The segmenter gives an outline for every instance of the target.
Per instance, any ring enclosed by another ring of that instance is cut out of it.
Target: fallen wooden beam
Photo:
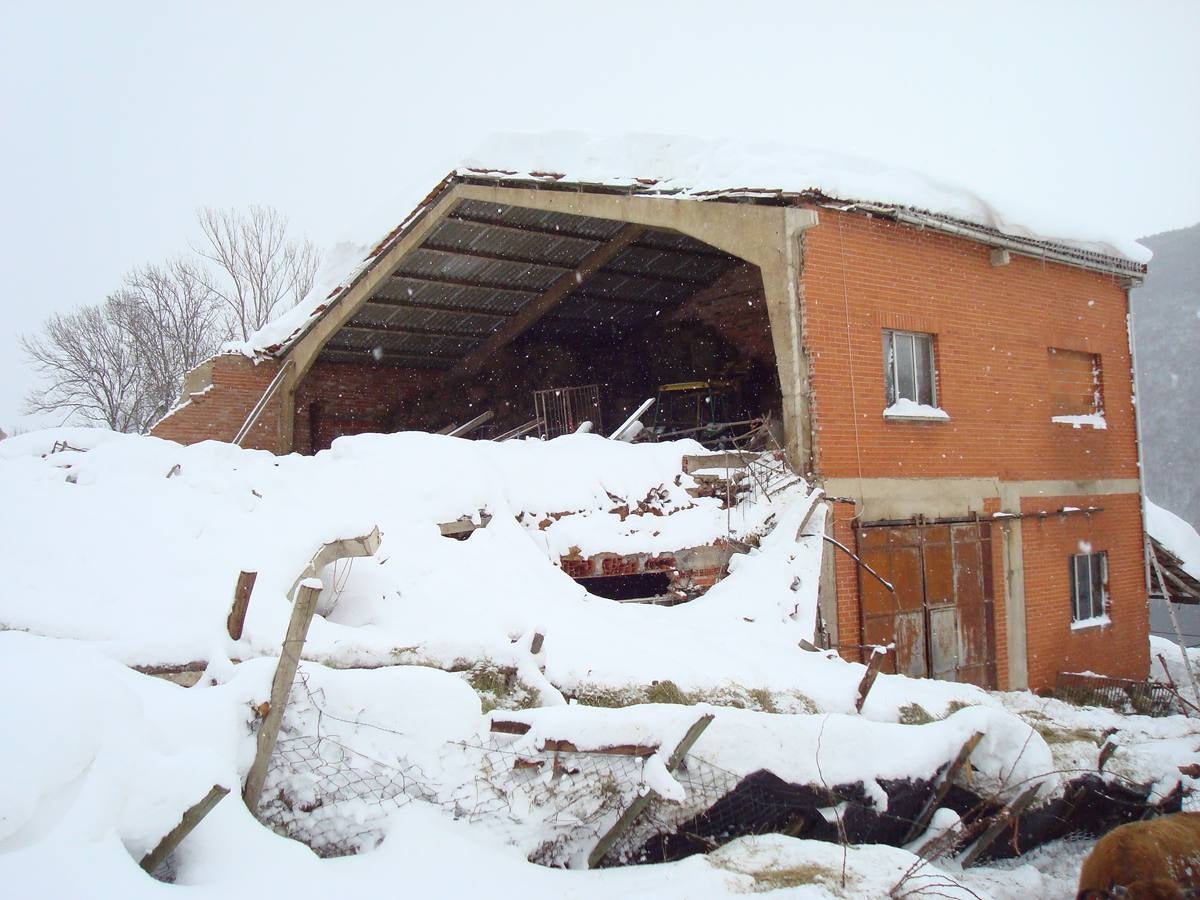
[[[446,436],[457,437],[463,437],[490,421],[494,416],[493,410],[487,410],[468,421],[457,426],[451,425],[439,430],[437,434]]]
[[[589,855],[587,862],[587,868],[595,868],[613,846],[616,841],[635,821],[651,802],[660,796],[651,788],[647,793],[636,798],[611,828],[599,840]],[[714,715],[710,713],[702,716],[691,726],[668,759],[666,767],[668,772],[673,772],[680,765],[687,753],[714,719]]]
[[[324,544],[314,555],[294,582],[288,592],[289,597],[295,597],[297,589],[304,580],[311,578],[317,578],[324,567],[338,559],[373,556],[379,547],[381,540],[381,534],[377,525],[367,534],[357,537],[341,539]]]
[[[985,831],[970,847],[960,859],[960,864],[964,869],[974,864],[990,847],[1000,833],[1020,816],[1036,797],[1038,790],[1038,784],[1029,787],[1010,805],[999,812]]]
[[[139,865],[146,872],[152,874],[166,859],[169,855],[215,806],[222,799],[229,793],[229,789],[220,785],[214,785],[202,799],[184,812],[179,823],[159,841],[157,845],[141,859]]]
[[[963,745],[954,759],[948,766],[935,790],[914,821],[901,843],[906,844],[917,839],[928,827],[933,815],[942,804],[950,789],[956,776],[966,763],[984,736],[982,732],[975,732]]]
[[[546,739],[541,748],[541,752],[586,753],[641,757],[648,757],[659,751],[658,745],[620,744],[581,749],[573,741],[562,739]],[[493,720],[490,726],[491,733],[518,735],[527,734],[531,727],[528,723],[508,720]]]

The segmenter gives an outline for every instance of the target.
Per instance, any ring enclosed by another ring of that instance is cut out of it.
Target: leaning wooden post
[[[321,589],[321,582],[314,578],[303,581],[298,591],[272,683],[269,710],[258,734],[256,754],[243,790],[243,798],[248,808],[256,814],[264,785],[268,767],[279,733],[290,692],[299,663],[302,650]]]
[[[232,640],[241,640],[250,597],[256,581],[257,573],[242,571],[239,575],[235,589],[233,603],[227,621],[227,632]]]
[[[859,685],[855,704],[856,712],[861,713],[868,695],[879,673],[886,652],[877,647],[873,647],[871,657],[868,661],[866,671]]]
[[[167,857],[215,806],[225,796],[229,793],[229,789],[219,785],[214,785],[203,799],[185,811],[179,823],[148,853],[141,860],[139,865],[146,872],[152,874]]]
[[[636,798],[616,822],[600,839],[588,857],[587,864],[588,868],[594,868],[604,857],[621,834],[628,829],[649,804],[660,796],[651,788],[647,793]],[[691,726],[669,758],[666,765],[668,772],[673,772],[682,762],[685,756],[714,718],[712,713],[704,715]]]

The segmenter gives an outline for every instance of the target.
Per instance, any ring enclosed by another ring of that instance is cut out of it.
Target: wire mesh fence
[[[1104,706],[1125,714],[1136,714],[1160,717],[1172,715],[1181,712],[1178,693],[1168,685],[1153,681],[1139,681],[1082,673],[1057,673],[1055,692],[1057,698],[1077,705],[1092,706]]]
[[[415,800],[433,805],[457,819],[488,824],[533,847],[529,859],[550,866],[566,866],[585,855],[633,801],[647,791],[644,756],[615,753],[532,749],[517,735],[491,734],[439,745],[432,757],[427,748],[413,759],[412,736],[364,722],[338,718],[327,711],[322,689],[313,685],[302,666],[297,675],[268,773],[259,812],[260,818],[277,832],[303,842],[323,857],[350,855],[376,846],[385,835],[387,819]],[[684,802],[653,801],[609,854],[618,858],[628,857],[652,835],[668,830],[706,810],[737,785],[738,777],[690,755],[675,775],[687,794]]]

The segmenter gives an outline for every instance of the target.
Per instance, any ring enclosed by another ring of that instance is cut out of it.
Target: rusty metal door
[[[875,579],[860,572],[860,587],[862,602],[863,644],[894,645],[884,661],[882,670],[918,677],[928,676],[929,672],[926,651],[926,630],[920,536],[908,527],[859,529],[858,540],[860,557],[895,586],[895,593],[890,592]]]
[[[919,677],[925,676],[994,687],[995,679],[991,569],[990,523],[969,523],[862,527],[857,532],[859,554],[864,561],[895,586],[895,594],[887,590],[877,580],[860,570],[860,585],[864,644],[895,644],[884,663],[884,670]]]

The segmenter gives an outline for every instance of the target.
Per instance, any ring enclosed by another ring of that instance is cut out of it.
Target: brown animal
[[[1122,898],[1129,900],[1174,900],[1200,898],[1200,813],[1179,813],[1122,825],[1100,839],[1084,862],[1081,870],[1077,900],[1104,900]]]

